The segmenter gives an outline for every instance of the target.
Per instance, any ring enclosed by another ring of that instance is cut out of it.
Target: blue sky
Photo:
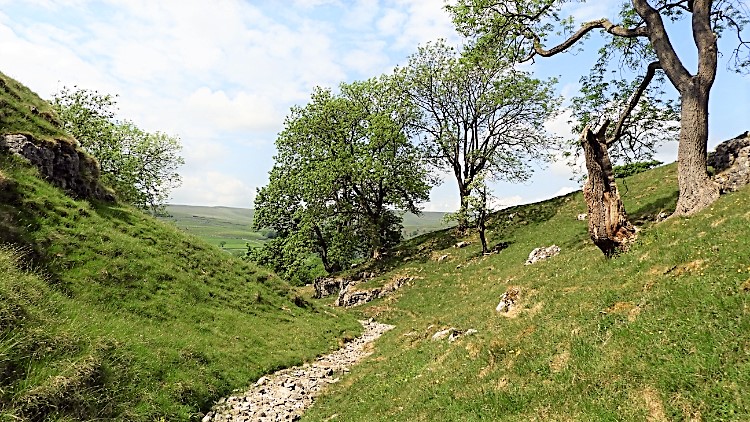
[[[284,118],[291,105],[306,103],[315,85],[329,87],[382,74],[403,63],[419,44],[442,37],[457,45],[460,41],[440,0],[290,0],[286,1],[196,0],[0,0],[0,57],[4,57],[1,71],[23,82],[46,99],[64,86],[77,86],[119,95],[119,115],[149,130],[160,130],[180,137],[184,146],[183,186],[173,192],[172,203],[251,207],[256,188],[265,184],[273,161],[275,135],[282,129]],[[724,62],[712,96],[710,122],[710,147],[750,128],[750,79],[726,72]],[[494,184],[494,193],[500,203],[510,205],[543,199],[579,188],[569,168],[560,162],[538,167],[531,181],[520,185]],[[575,93],[580,75],[587,73],[594,55],[586,53],[540,60],[532,67],[542,77],[560,77],[559,93],[569,96]],[[618,0],[601,0],[572,6],[567,10],[581,20],[613,16]],[[433,193],[426,210],[454,210],[458,203],[456,184],[447,178]],[[661,149],[658,159],[669,162],[676,160],[676,142]],[[566,117],[548,123],[548,129],[568,136]],[[673,40],[690,57],[690,39],[684,35]]]

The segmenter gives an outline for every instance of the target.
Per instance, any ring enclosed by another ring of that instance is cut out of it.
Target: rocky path
[[[314,363],[282,370],[268,376],[261,377],[251,389],[242,394],[223,399],[203,418],[203,422],[244,421],[294,421],[299,419],[304,411],[323,390],[328,385],[338,382],[341,375],[349,371],[350,367],[372,353],[366,346],[394,327],[369,320],[360,322],[365,326],[363,334],[333,353],[319,357]]]

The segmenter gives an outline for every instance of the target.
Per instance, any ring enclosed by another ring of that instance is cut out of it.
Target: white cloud
[[[220,131],[237,131],[270,130],[278,126],[279,122],[283,120],[283,114],[276,111],[273,99],[242,92],[235,93],[232,98],[223,90],[213,91],[207,87],[202,87],[190,94],[185,103],[186,112],[190,119],[202,119],[204,124],[208,124]]]
[[[490,208],[494,210],[498,210],[510,207],[524,203],[524,199],[519,195],[513,195],[515,196],[503,197],[499,197],[493,198],[490,204]]]
[[[213,171],[203,173],[184,176],[182,186],[176,189],[172,193],[171,203],[210,206],[231,206],[248,208],[252,207],[255,195],[255,189],[240,180],[229,175]]]

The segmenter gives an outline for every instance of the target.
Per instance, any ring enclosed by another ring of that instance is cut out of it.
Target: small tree
[[[494,56],[479,54],[459,56],[454,49],[441,42],[424,45],[410,58],[407,66],[400,70],[403,80],[403,89],[420,110],[420,119],[414,123],[423,139],[429,160],[437,167],[451,172],[458,184],[461,208],[466,208],[475,178],[484,171],[488,178],[511,181],[525,180],[529,175],[528,160],[545,157],[550,147],[557,144],[556,140],[544,130],[544,124],[556,111],[559,102],[552,92],[553,80],[542,81],[514,68],[506,62]],[[459,227],[466,223],[459,219]]]
[[[493,198],[488,189],[486,177],[488,173],[482,172],[476,176],[469,187],[471,192],[465,201],[465,206],[462,207],[455,213],[448,215],[448,220],[455,220],[459,222],[463,222],[477,229],[482,247],[482,253],[486,255],[489,251],[486,236],[486,231],[488,219],[492,211],[491,204]]]
[[[274,166],[269,175],[269,184],[259,190],[255,202],[254,228],[271,228],[279,235],[261,251],[254,252],[254,256],[265,262],[276,260],[282,272],[305,265],[309,253],[318,254],[327,272],[339,271],[358,257],[375,257],[401,239],[401,218],[395,213],[396,209],[419,213],[418,204],[427,200],[431,182],[417,149],[409,140],[409,129],[415,113],[411,104],[399,95],[390,76],[361,82],[340,85],[340,94],[334,94],[331,90],[318,88],[313,92],[310,103],[303,107],[294,107],[285,122],[285,126],[276,141],[277,153]]]
[[[114,189],[122,200],[130,203],[143,210],[158,214],[163,212],[165,203],[171,190],[180,185],[181,180],[177,170],[184,162],[183,158],[179,155],[182,148],[178,138],[161,132],[149,133],[142,130],[130,121],[119,121],[115,119],[116,102],[113,96],[74,87],[74,89],[64,88],[53,97],[53,104],[63,124],[63,129],[75,137],[83,149],[98,159],[103,181]]]

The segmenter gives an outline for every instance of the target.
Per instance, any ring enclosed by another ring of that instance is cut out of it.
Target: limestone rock
[[[520,289],[517,287],[510,287],[501,297],[501,299],[496,308],[496,312],[509,312],[518,301],[520,298]]]
[[[78,148],[72,143],[64,141],[51,142],[38,140],[30,135],[22,134],[5,134],[0,136],[0,151],[6,151],[21,157],[27,160],[38,169],[40,174],[52,184],[80,198],[114,201],[114,197],[111,192],[102,187],[99,182],[100,171],[97,162]]]
[[[343,278],[337,278],[319,277],[313,283],[315,291],[314,297],[320,299],[331,295],[340,290],[343,286],[345,282]]]
[[[411,277],[398,277],[382,287],[364,290],[356,290],[351,283],[343,288],[342,288],[336,301],[334,306],[349,307],[356,306],[376,299],[385,297],[398,289],[407,282],[414,279]]]
[[[540,247],[536,248],[530,253],[525,265],[530,265],[542,260],[555,256],[559,254],[561,250],[557,245],[552,245],[548,247]]]
[[[713,167],[716,172],[714,179],[719,185],[722,192],[726,192],[735,191],[746,184],[750,183],[750,132],[745,132],[737,137],[724,142],[717,146],[715,152],[709,154],[707,162],[709,166]]]
[[[586,213],[582,213],[577,215],[577,220],[580,221],[585,221],[587,218],[588,214]]]

